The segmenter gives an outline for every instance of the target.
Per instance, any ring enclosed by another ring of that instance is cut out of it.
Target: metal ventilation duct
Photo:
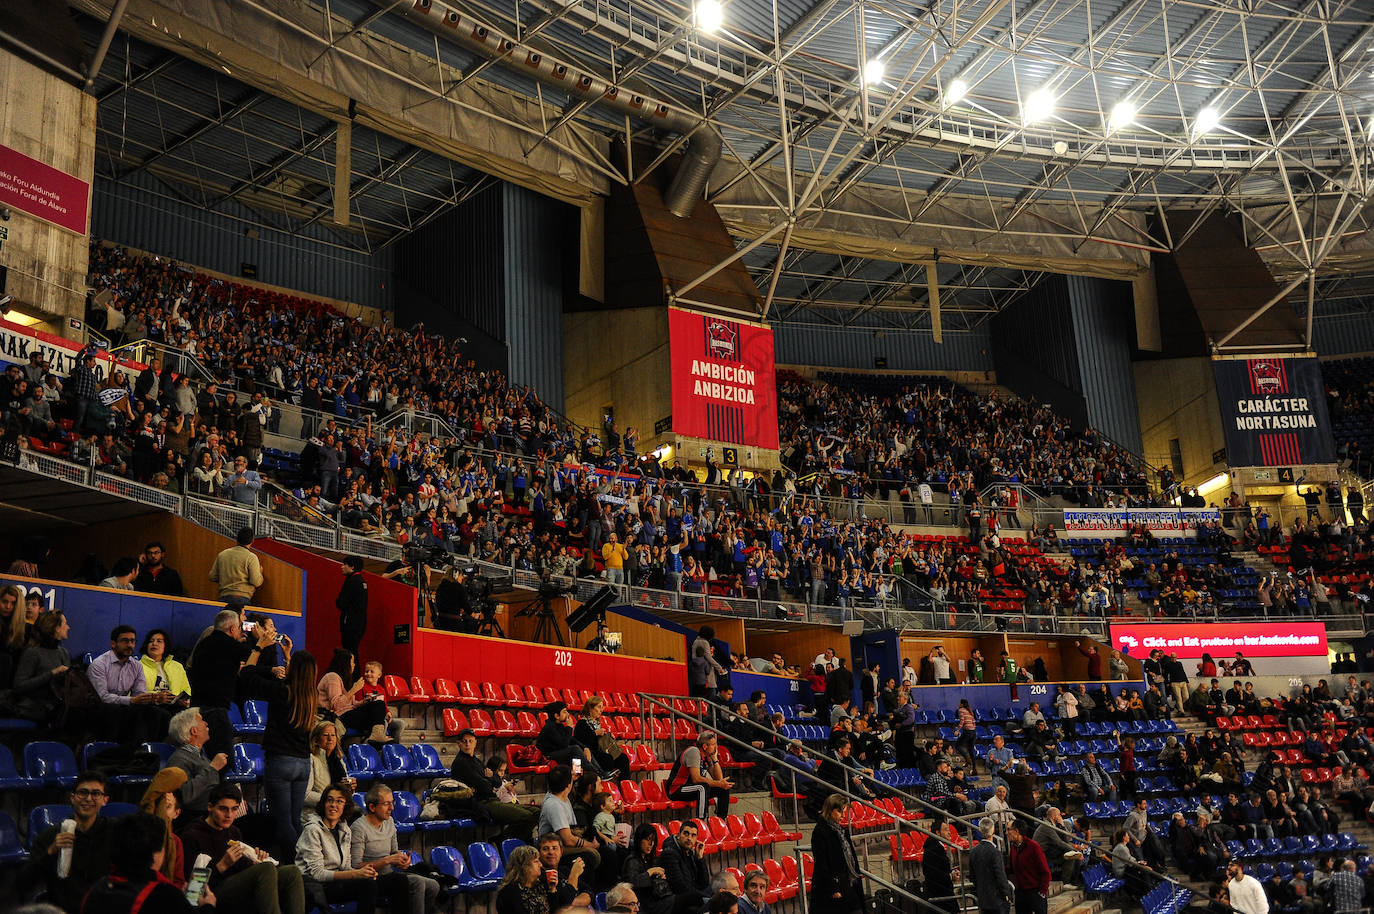
[[[597,75],[552,58],[503,34],[469,15],[434,0],[412,0],[404,10],[407,16],[468,49],[553,88],[676,133],[689,136],[684,158],[664,196],[669,211],[682,218],[690,215],[721,155],[722,143],[720,136],[711,126],[661,100],[623,90]]]

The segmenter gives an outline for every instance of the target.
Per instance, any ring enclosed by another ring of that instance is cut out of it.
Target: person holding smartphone
[[[114,823],[114,831],[120,836],[111,849],[111,873],[93,885],[79,909],[85,914],[121,914],[133,910],[136,901],[142,899],[141,910],[177,914],[184,912],[216,910],[216,897],[208,885],[200,891],[196,903],[188,900],[187,895],[158,871],[163,866],[166,832],[165,823],[150,813],[136,813],[121,818]]]

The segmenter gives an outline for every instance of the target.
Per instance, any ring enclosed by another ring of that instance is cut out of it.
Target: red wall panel
[[[412,655],[415,675],[431,680],[438,677],[504,684],[569,687],[584,689],[631,692],[647,691],[685,695],[687,680],[686,663],[605,654],[583,650],[423,629],[415,634]]]
[[[337,608],[334,604],[344,578],[341,561],[275,541],[260,538],[254,542],[254,548],[300,567],[305,573],[306,605],[301,609],[305,617],[306,646],[323,669],[340,643]],[[417,616],[417,593],[415,588],[364,571],[369,591],[368,624],[360,650],[363,660],[380,659],[387,673],[409,677],[413,673],[410,646],[394,644],[394,625],[409,624],[413,635]]]

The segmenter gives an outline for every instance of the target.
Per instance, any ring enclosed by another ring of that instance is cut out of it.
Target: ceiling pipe
[[[704,121],[661,100],[614,85],[596,74],[551,57],[510,37],[462,12],[435,0],[411,0],[402,10],[408,18],[513,71],[533,78],[552,88],[669,131],[689,136],[683,159],[664,196],[664,201],[670,211],[683,219],[690,215],[721,155],[723,142],[716,130]]]

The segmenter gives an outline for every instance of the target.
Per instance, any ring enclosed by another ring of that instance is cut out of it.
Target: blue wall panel
[[[875,357],[885,357],[889,369],[911,371],[987,371],[993,367],[988,326],[984,324],[970,332],[945,332],[943,344],[935,344],[928,330],[914,331],[884,330],[881,338],[875,337],[875,327],[833,328],[812,324],[774,323],[775,362],[785,364],[859,370],[873,370]]]
[[[562,324],[563,302],[563,226],[566,207],[558,202],[512,184],[505,184],[503,205],[505,317],[509,358],[509,376],[512,383],[532,386],[543,400],[561,411],[564,405]]]
[[[1313,329],[1314,344],[1313,348],[1320,356],[1331,356],[1357,353],[1374,352],[1374,314],[1351,314],[1336,316],[1319,316],[1315,319]]]
[[[1088,423],[1135,454],[1143,453],[1132,365],[1134,322],[1132,291],[1129,284],[1096,278],[1068,276],[1067,283],[1080,371],[1080,386],[1087,404]]]
[[[223,607],[223,603],[155,596],[135,592],[71,584],[58,584],[6,576],[0,578],[0,583],[16,585],[26,592],[38,591],[44,600],[44,607],[62,611],[70,624],[71,635],[64,645],[72,656],[78,659],[86,652],[100,654],[110,649],[109,633],[118,624],[128,624],[135,628],[140,638],[151,629],[161,628],[169,632],[173,648],[191,648]],[[288,635],[297,649],[305,649],[305,619],[301,614],[253,607],[250,612],[266,614],[273,619],[279,632]]]
[[[992,344],[998,380],[1023,398],[1052,404],[1055,410],[1079,427],[1088,423],[1088,412],[1081,386],[1078,349],[1075,344],[1069,289],[1063,275],[1051,275],[1046,277],[1027,294],[996,315],[991,322]]]
[[[306,294],[338,299],[390,311],[393,307],[391,281],[392,247],[368,256],[338,245],[328,230],[314,225],[298,236],[264,227],[260,216],[231,200],[213,212],[179,200],[168,186],[141,172],[116,183],[98,177],[93,191],[92,236],[122,244],[237,277],[243,262],[257,266],[257,280]],[[248,229],[256,229],[258,238],[248,238]]]

